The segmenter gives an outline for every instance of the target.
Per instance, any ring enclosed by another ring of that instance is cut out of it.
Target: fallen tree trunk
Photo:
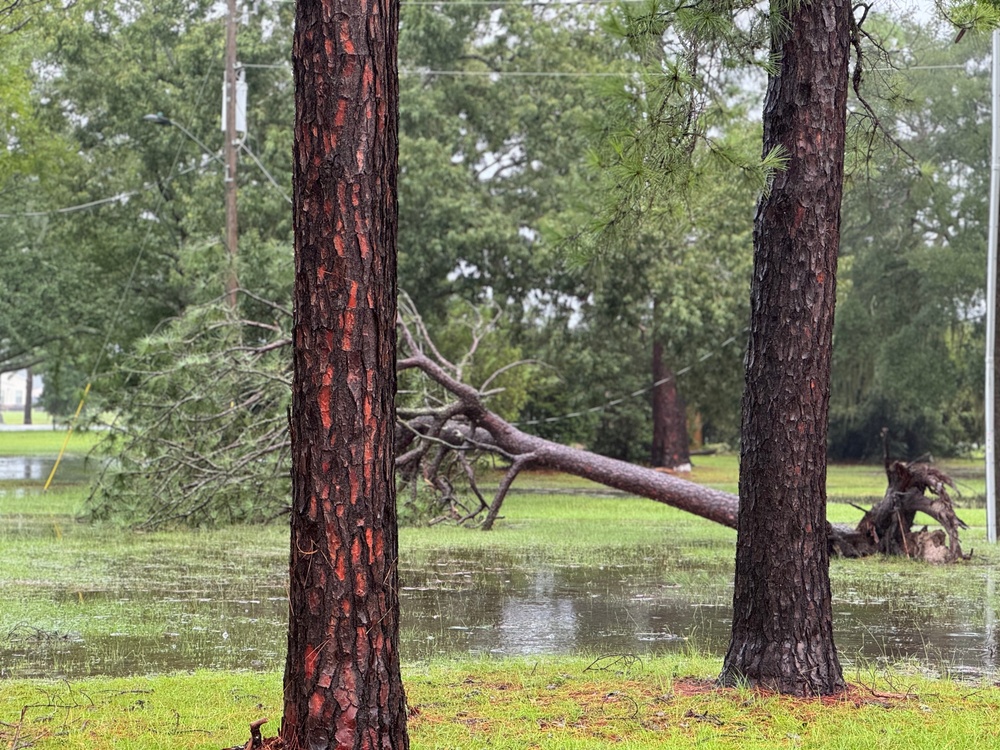
[[[452,418],[443,429],[433,430],[431,421],[424,415],[410,421],[405,431],[397,431],[397,447],[406,446],[414,441],[432,434],[440,444],[459,451],[485,451],[504,456],[510,463],[481,526],[488,530],[495,520],[507,490],[520,472],[530,468],[544,468],[586,478],[612,488],[658,501],[735,529],[739,498],[732,494],[704,487],[664,472],[650,469],[543,439],[520,430],[489,410],[477,411],[473,421],[463,423]],[[402,454],[398,468],[405,470],[408,462],[407,454]],[[408,361],[402,366],[418,366]]]
[[[465,383],[448,372],[454,368],[428,342],[422,347],[406,324],[400,323],[401,337],[410,355],[397,361],[399,370],[418,369],[456,400],[446,406],[403,413],[397,435],[397,468],[402,476],[415,481],[419,476],[444,495],[455,498],[450,483],[439,473],[447,455],[458,455],[480,507],[453,512],[454,519],[463,522],[481,518],[481,527],[489,530],[497,519],[506,494],[520,472],[530,468],[544,468],[574,475],[632,494],[645,497],[735,529],[739,504],[737,495],[707,488],[671,475],[554,442],[524,432],[484,406],[488,394]],[[843,556],[858,557],[880,553],[924,558],[936,563],[962,559],[957,530],[966,526],[955,514],[945,486],[951,484],[946,475],[924,464],[887,463],[888,489],[883,500],[866,513],[856,528],[829,525],[830,552]],[[510,463],[490,503],[480,493],[465,453],[486,452],[504,457]],[[945,531],[911,531],[916,512],[923,512],[941,524]]]

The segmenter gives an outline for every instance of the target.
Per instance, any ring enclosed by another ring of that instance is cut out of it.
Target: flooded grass
[[[555,484],[544,494],[517,494],[507,500],[503,519],[491,533],[455,527],[406,528],[401,531],[402,654],[408,661],[428,661],[468,654],[495,657],[617,653],[721,655],[729,636],[735,532],[660,504],[621,496],[554,494]],[[6,491],[0,483],[0,671],[6,678],[141,674],[200,668],[269,670],[283,662],[286,623],[287,531],[284,525],[147,533],[73,521],[87,491],[67,486],[44,494],[23,486]],[[942,568],[898,559],[833,560],[832,573],[837,641],[845,662],[855,665],[915,664],[929,673],[967,677],[996,673],[996,595],[992,569],[1000,557],[985,541],[985,511],[965,508],[960,513],[972,527],[962,539],[966,549],[977,549],[971,562]],[[847,503],[833,502],[829,507],[832,522],[855,523],[861,512]],[[524,485],[556,481],[550,475],[530,476]],[[570,481],[570,494],[581,488]]]
[[[543,492],[514,494],[505,505],[504,519],[492,533],[443,526],[401,530],[400,555],[403,659],[413,747],[428,748],[722,748],[997,747],[1000,729],[996,721],[997,587],[993,574],[1000,555],[985,542],[985,510],[965,507],[959,513],[970,525],[962,544],[976,553],[970,562],[942,568],[899,559],[833,560],[831,569],[837,642],[853,689],[837,699],[801,701],[748,690],[719,690],[713,684],[728,637],[735,532],[652,502],[603,493],[578,481],[531,475],[522,484]],[[269,734],[277,733],[286,624],[287,529],[283,525],[150,533],[76,522],[86,491],[69,485],[41,494],[35,482],[0,481],[0,715],[0,743],[10,748],[219,748],[245,743],[249,721],[270,715]],[[879,468],[848,467],[830,480],[857,493],[843,498],[864,506],[882,493]],[[736,466],[730,457],[705,457],[705,479],[727,489]],[[861,511],[835,498],[828,509],[833,522],[855,523]],[[970,466],[967,483],[979,481]]]
[[[20,497],[29,492],[41,490],[49,477],[66,437],[66,430],[35,430],[31,431],[9,430],[0,430],[0,503],[8,496]],[[71,435],[65,454],[53,479],[53,486],[77,486],[88,481],[97,465],[97,459],[88,456],[100,438],[95,432],[75,432]]]
[[[206,666],[225,668],[274,668],[283,657],[282,633],[286,624],[285,571],[287,556],[278,528],[261,533],[259,529],[229,529],[209,534],[186,532],[147,534],[77,523],[68,516],[51,514],[55,505],[74,506],[83,498],[67,490],[56,497],[44,496],[46,503],[38,514],[5,515],[0,531],[0,554],[5,563],[0,585],[0,674],[34,676],[50,675],[131,674]]]

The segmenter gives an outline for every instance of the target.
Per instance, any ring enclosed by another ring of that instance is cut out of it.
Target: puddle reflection
[[[55,463],[55,457],[38,457],[10,456],[0,458],[0,481],[15,481],[44,482],[48,477]],[[58,477],[59,483],[74,483],[86,481],[92,474],[94,464],[85,458],[74,456],[66,456],[60,463]]]
[[[692,650],[721,657],[729,642],[732,575],[721,571],[671,571],[662,558],[615,566],[549,565],[471,556],[459,558],[441,553],[401,566],[401,653],[406,661],[470,654],[511,655],[636,653],[655,654]],[[113,591],[63,589],[42,593],[68,609],[94,607],[91,624],[106,617],[109,632],[85,638],[74,632],[44,632],[25,622],[0,634],[0,675],[7,677],[77,677],[96,674],[121,675],[199,668],[240,669],[279,669],[283,662],[287,605],[279,560],[254,582],[205,590],[172,570],[161,573],[174,587],[156,590],[126,576]],[[982,570],[983,584],[978,597],[966,599],[927,592],[918,575],[906,579],[908,588],[889,575],[884,582],[835,592],[835,634],[845,664],[886,664],[910,659],[934,671],[961,677],[992,676],[996,669],[996,625],[993,575]]]

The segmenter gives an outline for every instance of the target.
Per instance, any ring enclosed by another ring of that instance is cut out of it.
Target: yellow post
[[[71,421],[55,463],[42,490],[46,492],[49,488],[62,459],[67,447],[74,428],[82,410],[85,401],[92,384],[88,382],[75,413]]]

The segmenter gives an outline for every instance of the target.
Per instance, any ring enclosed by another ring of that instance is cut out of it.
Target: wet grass
[[[827,486],[828,496],[833,502],[851,500],[880,499],[886,490],[886,479],[884,468],[879,464],[833,463],[828,466]],[[734,454],[716,454],[707,456],[697,456],[693,458],[693,470],[690,475],[692,481],[718,489],[734,493],[738,492],[738,456]],[[964,459],[946,459],[935,464],[955,479],[960,496],[971,499],[981,497],[985,492],[985,469],[982,460]]]
[[[828,466],[827,494],[832,502],[857,501],[871,501],[882,498],[886,488],[885,470],[880,464],[835,463]],[[731,453],[696,456],[692,458],[693,468],[690,474],[681,476],[702,485],[736,494],[738,489],[739,456]],[[985,472],[983,460],[953,458],[940,461],[936,465],[955,479],[959,496],[974,504],[981,504],[981,497],[985,492]],[[552,472],[532,471],[521,474],[514,486],[549,491],[565,490],[584,491],[590,493],[608,493],[613,492],[595,482]]]
[[[417,712],[410,723],[415,747],[602,748],[612,745],[630,748],[695,747],[744,748],[993,747],[999,732],[992,718],[1000,692],[994,687],[976,688],[942,684],[895,673],[854,673],[854,688],[842,697],[823,700],[794,700],[747,689],[717,690],[712,681],[719,670],[719,662],[695,656],[627,663],[608,658],[598,661],[586,659],[431,665],[420,672],[409,673],[409,697]]]
[[[248,723],[267,714],[280,716],[280,674],[273,672],[264,673],[199,671],[192,674],[111,679],[89,679],[70,682],[18,681],[0,682],[0,740],[5,747],[45,749],[100,748],[155,750],[174,748],[221,748],[243,743],[249,737]]]
[[[235,668],[274,667],[283,656],[279,640],[261,652],[261,634],[265,639],[284,628],[287,543],[284,529],[236,527],[209,532],[184,531],[143,533],[73,520],[87,496],[83,488],[58,488],[46,493],[0,494],[0,676],[42,672],[69,675],[141,673],[149,669],[186,668],[194,664]]]
[[[588,750],[613,746],[625,748],[810,748],[818,750],[849,748],[994,748],[1000,737],[996,716],[1000,693],[995,685],[934,681],[902,671],[857,670],[847,675],[852,689],[839,696],[823,699],[795,699],[747,689],[717,689],[712,681],[719,670],[719,661],[690,655],[652,660],[575,658],[503,660],[463,659],[404,665],[411,743],[413,748]],[[265,734],[276,734],[281,710],[280,673],[201,672],[122,679],[92,679],[63,682],[0,681],[0,740],[5,746],[56,749],[214,750],[246,742],[250,721],[270,716]]]
[[[274,669],[283,660],[287,534],[284,525],[144,533],[72,520],[85,498],[85,488],[62,488],[46,493],[0,493],[0,672],[4,676],[131,674],[197,667]],[[492,533],[446,526],[401,529],[400,566],[405,598],[403,653],[411,658],[440,658],[440,654],[525,647],[508,610],[523,600],[525,612],[544,620],[563,615],[556,603],[574,596],[573,628],[588,630],[560,648],[684,650],[723,647],[731,593],[735,532],[657,503],[621,497],[523,494],[509,498],[502,521]],[[976,548],[972,561],[956,566],[934,567],[901,559],[834,560],[831,566],[840,649],[848,662],[890,664],[913,657],[936,674],[963,674],[992,666],[984,635],[990,610],[1000,606],[991,578],[1000,555],[985,543],[985,510],[968,508],[960,513],[973,527],[962,536],[965,549]],[[832,503],[829,514],[834,522],[856,523],[861,513],[846,503]],[[624,632],[651,630],[652,639],[622,647]]]
[[[283,657],[284,598],[287,557],[287,530],[283,525],[143,533],[113,527],[78,523],[71,518],[86,496],[82,489],[64,489],[44,494],[0,495],[0,674],[7,676],[56,672],[69,675],[140,672],[173,666],[275,667]],[[507,601],[515,588],[530,589],[538,570],[554,570],[558,586],[587,590],[613,608],[624,609],[623,585],[682,588],[698,601],[727,601],[734,533],[660,505],[627,499],[525,495],[511,498],[507,518],[491,533],[455,527],[406,528],[401,531],[401,572],[405,588],[428,588],[404,625],[420,629],[411,635],[409,652],[424,655],[445,647],[457,630]],[[457,610],[469,608],[468,618]]]
[[[510,496],[494,532],[444,526],[401,529],[400,566],[404,600],[404,654],[412,658],[439,658],[443,654],[561,648],[616,649],[633,630],[641,637],[628,648],[663,652],[694,647],[716,653],[724,639],[731,595],[735,532],[657,503],[620,496],[573,494],[582,484],[568,479],[561,495],[557,475],[531,474],[523,478],[527,487],[548,483],[546,494],[523,493]],[[0,673],[4,676],[131,674],[197,667],[273,669],[282,661],[288,528],[281,525],[146,533],[74,521],[87,493],[84,487],[59,487],[47,493],[0,488]],[[832,573],[838,642],[847,662],[890,664],[913,657],[937,674],[964,674],[994,667],[984,636],[991,611],[1000,606],[991,575],[1000,555],[985,543],[985,510],[967,507],[959,513],[973,527],[963,534],[963,547],[977,551],[970,563],[939,568],[903,560],[832,561]],[[539,620],[565,616],[566,646],[520,644],[510,610],[522,608]],[[735,460],[716,456],[702,458],[720,481],[734,481]],[[831,502],[831,521],[855,524],[862,513],[845,502]],[[843,471],[858,487],[881,469],[850,466]]]
[[[489,533],[451,526],[404,528],[400,534],[409,550],[460,548],[467,550],[499,550],[536,559],[540,557],[549,562],[594,561],[602,550],[618,559],[645,555],[652,549],[661,550],[668,541],[671,546],[684,547],[696,540],[704,547],[727,546],[735,541],[735,532],[658,503],[627,497],[600,497],[572,495],[511,495],[505,503],[501,522]]]
[[[710,683],[720,669],[718,659],[702,656],[701,633],[683,633],[675,654],[624,659],[550,655],[509,659],[436,655],[414,647],[428,630],[403,638],[413,748],[727,748],[996,747],[1000,728],[988,633],[992,614],[1000,605],[991,577],[1000,556],[985,544],[985,510],[974,508],[959,512],[972,525],[962,542],[977,553],[969,563],[945,567],[878,558],[832,561],[836,629],[854,692],[832,701],[798,701],[745,690],[718,690]],[[57,748],[214,749],[245,743],[249,721],[270,715],[269,734],[278,731],[288,530],[283,526],[144,533],[74,521],[86,493],[82,487],[64,487],[48,493],[0,491],[0,674],[0,743],[7,747]],[[458,609],[511,601],[511,590],[547,569],[557,589],[577,582],[626,617],[637,608],[627,593],[634,577],[649,576],[653,597],[680,591],[684,608],[708,605],[704,618],[724,617],[730,598],[735,532],[656,503],[631,498],[549,493],[511,495],[502,520],[492,533],[450,527],[402,529],[399,560],[405,585],[420,583],[453,592],[426,618],[440,624],[439,641],[466,619]],[[990,678],[975,683],[927,679],[931,676],[970,677],[936,639],[969,629]],[[877,467],[846,467],[844,487],[867,487],[882,477]],[[735,462],[725,456],[705,465],[720,483],[734,480]],[[829,509],[832,521],[855,523],[861,513],[846,503],[832,502]],[[903,636],[926,640],[916,659],[899,641]],[[69,680],[17,679],[39,671],[50,676],[69,675]],[[867,631],[865,648],[845,636]],[[559,490],[558,477],[542,475],[550,490]],[[957,624],[941,617],[956,611],[964,618]],[[582,485],[571,479],[562,486],[573,492]],[[154,676],[108,678],[114,673]]]
[[[66,433],[65,429],[61,428],[57,430],[11,430],[0,431],[0,456],[54,456],[58,454],[65,439]],[[84,456],[96,445],[100,438],[98,433],[91,431],[74,431],[67,447],[67,452],[72,455]]]

